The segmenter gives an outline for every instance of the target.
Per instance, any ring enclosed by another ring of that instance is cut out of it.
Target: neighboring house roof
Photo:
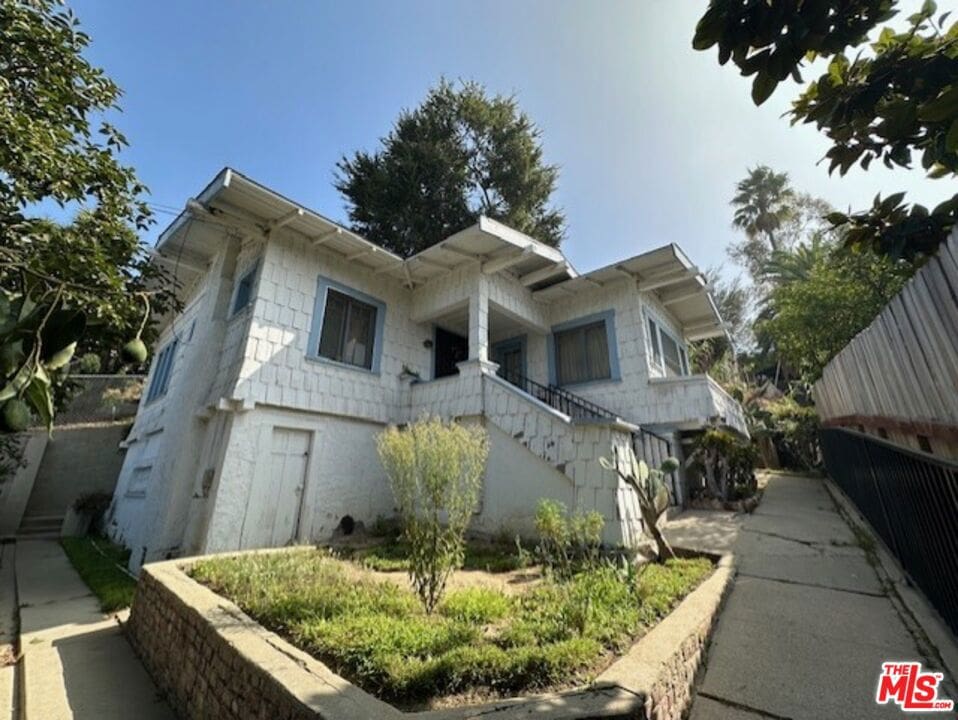
[[[690,340],[725,334],[723,324],[703,276],[676,245],[669,244],[580,276],[562,252],[490,218],[481,217],[477,223],[408,258],[404,259],[327,218],[258,183],[231,168],[224,168],[213,180],[160,235],[153,255],[157,260],[192,272],[202,272],[217,250],[205,234],[189,233],[190,220],[222,224],[231,229],[247,227],[251,232],[262,233],[284,227],[371,270],[413,286],[454,271],[468,263],[480,261],[486,274],[509,270],[540,299],[552,300],[590,290],[623,275],[637,278],[640,290],[653,292],[683,326]]]

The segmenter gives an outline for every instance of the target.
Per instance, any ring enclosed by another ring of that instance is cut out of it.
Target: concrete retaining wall
[[[183,719],[260,720],[264,718],[290,720],[366,720],[371,717],[386,720],[464,720],[493,713],[498,720],[536,719],[567,720],[596,717],[659,720],[679,720],[688,708],[693,680],[703,663],[707,643],[734,573],[730,555],[721,559],[715,572],[672,612],[586,689],[505,700],[479,706],[418,713],[404,713],[361,690],[249,618],[236,605],[187,577],[183,560],[146,565],[142,571],[128,627],[130,638],[146,667],[178,715]]]

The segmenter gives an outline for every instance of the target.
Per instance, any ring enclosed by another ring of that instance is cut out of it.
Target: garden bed
[[[496,574],[477,570],[458,574],[435,614],[425,614],[416,596],[406,587],[404,573],[371,571],[321,550],[303,549],[279,553],[249,554],[198,561],[190,570],[192,577],[233,602],[265,627],[276,632],[373,696],[408,710],[473,703],[527,692],[552,692],[586,685],[661,619],[713,571],[712,561],[701,557],[674,560],[664,565],[647,565],[631,573],[606,565],[582,572],[565,583],[540,579],[515,591],[496,585]],[[369,557],[383,558],[374,552],[359,558],[369,564]]]
[[[186,719],[215,717],[221,720],[259,720],[264,717],[282,717],[291,720],[365,720],[374,716],[383,720],[463,720],[492,714],[499,720],[610,718],[679,720],[688,708],[695,676],[700,670],[709,638],[734,574],[730,556],[716,558],[715,570],[664,618],[587,685],[554,693],[537,692],[473,705],[408,713],[380,700],[333,672],[328,666],[262,626],[227,599],[187,576],[197,562],[177,559],[143,567],[127,629],[131,641],[143,663],[180,718]],[[206,561],[289,554],[286,549],[217,556]]]

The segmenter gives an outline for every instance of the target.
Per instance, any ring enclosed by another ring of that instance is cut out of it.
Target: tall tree
[[[867,249],[856,249],[819,243],[813,246],[801,244],[791,252],[778,252],[775,262],[778,279],[764,300],[756,329],[760,341],[770,345],[777,357],[806,381],[812,382],[820,377],[823,368],[858,333],[865,328],[914,273],[915,265],[903,260],[895,260]]]
[[[564,216],[549,203],[558,175],[557,167],[544,163],[539,130],[511,96],[489,96],[481,85],[470,81],[458,87],[443,79],[416,109],[403,111],[378,151],[371,153],[361,151],[340,160],[335,185],[345,198],[353,229],[401,256],[410,256],[475,222],[481,214],[496,219],[555,247],[563,240]]]
[[[82,56],[90,40],[72,13],[54,0],[0,0],[0,404],[0,429],[20,431],[35,418],[52,425],[56,395],[77,345],[93,350],[134,338],[127,348],[129,359],[143,361],[146,351],[139,339],[152,309],[162,311],[173,301],[168,278],[150,263],[145,247],[138,242],[136,230],[145,228],[151,217],[142,197],[145,191],[132,169],[119,163],[117,156],[127,139],[102,117],[117,107],[120,89]],[[61,225],[46,218],[42,209],[54,204],[77,211],[73,221]]]
[[[733,225],[743,230],[749,238],[764,238],[772,251],[778,250],[780,246],[775,235],[791,214],[794,192],[791,187],[786,173],[777,173],[767,166],[761,165],[749,171],[747,176],[736,185],[736,194],[731,202],[735,210]]]
[[[876,36],[873,31],[896,14],[894,0],[824,0],[817,2],[776,2],[729,0],[712,0],[696,28],[692,47],[702,51],[717,46],[719,62],[724,65],[731,59],[743,75],[753,77],[752,98],[756,105],[766,102],[779,84],[790,77],[802,83],[800,70],[806,59],[828,58],[827,70],[792,104],[792,122],[814,123],[832,142],[826,154],[830,173],[836,169],[843,175],[857,163],[865,170],[877,159],[888,167],[911,167],[915,153],[931,178],[954,177],[958,174],[958,22],[946,27],[949,12],[936,17],[937,7],[933,0],[926,0],[920,11],[909,17],[904,31],[885,26]],[[958,195],[930,210],[920,205],[904,205],[904,193],[895,193],[884,198],[877,197],[870,209],[853,214],[833,213],[829,220],[845,229],[844,238],[848,245],[866,245],[894,256],[911,256],[932,252],[947,235],[958,217]],[[857,50],[870,39],[870,53]],[[850,59],[845,51],[856,51]]]

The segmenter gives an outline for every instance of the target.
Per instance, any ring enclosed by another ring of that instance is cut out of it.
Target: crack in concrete
[[[753,574],[739,571],[738,574],[740,576],[792,585],[817,588],[866,596],[870,597],[881,598],[888,597],[883,593],[879,593],[832,586],[818,583],[806,582]]]
[[[766,718],[769,720],[793,720],[793,718],[776,714],[763,710],[719,696],[699,691],[701,692],[696,693],[700,696],[727,706],[737,710],[750,713],[762,718]]]
[[[757,530],[743,527],[740,531],[771,537],[782,540],[797,543],[811,548],[824,555],[824,547],[819,543],[812,541],[803,540],[791,537],[778,533],[767,531]]]

